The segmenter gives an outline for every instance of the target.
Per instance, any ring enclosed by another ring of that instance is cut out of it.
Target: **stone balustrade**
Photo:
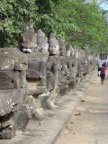
[[[52,109],[56,107],[54,101],[59,97],[63,96],[68,92],[76,87],[85,77],[91,71],[96,67],[97,58],[92,52],[89,48],[84,48],[82,49],[77,46],[73,46],[65,43],[62,39],[57,39],[53,33],[47,38],[46,34],[40,29],[36,32],[35,32],[31,23],[27,23],[24,27],[22,32],[19,35],[19,48],[1,48],[0,51],[0,138],[5,139],[12,138],[17,130],[23,130],[26,128],[28,121],[34,117],[37,119],[42,119],[44,115],[41,113],[46,109]]]

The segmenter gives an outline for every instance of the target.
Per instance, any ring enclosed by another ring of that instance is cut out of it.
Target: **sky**
[[[101,9],[108,10],[108,2],[105,2],[105,0],[96,0],[99,5]],[[93,2],[93,0],[82,0],[85,2]]]
[[[96,0],[100,7],[101,8],[105,10],[108,10],[108,1],[106,0]]]
[[[108,10],[108,3],[106,4],[107,3],[103,3],[100,5],[100,9],[101,8],[105,10]]]

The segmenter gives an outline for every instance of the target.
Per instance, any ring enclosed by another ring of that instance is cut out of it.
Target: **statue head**
[[[33,25],[29,22],[24,25],[22,33],[21,32],[19,42],[21,51],[25,53],[30,53],[34,51],[35,51],[35,50],[37,46],[37,36],[35,32],[34,33]]]
[[[59,51],[61,56],[64,56],[66,53],[66,45],[63,40],[60,39],[58,42],[59,42]]]
[[[46,37],[44,32],[40,29],[39,29],[37,33],[37,45],[38,51],[44,54],[48,54],[48,48],[49,46],[47,37]]]
[[[55,36],[51,33],[49,39],[49,54],[52,55],[59,55],[59,45],[58,41]]]
[[[24,25],[23,30],[23,31],[28,32],[34,32],[33,25],[32,23],[28,22]]]

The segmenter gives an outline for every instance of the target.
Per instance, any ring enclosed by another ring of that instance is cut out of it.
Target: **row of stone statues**
[[[108,26],[108,12],[105,12],[102,16],[103,20],[103,24],[106,26]]]
[[[0,138],[3,139],[12,138],[17,130],[24,130],[26,127],[29,120],[33,117],[40,119],[43,117],[42,113],[43,109],[47,108],[48,109],[52,109],[56,107],[54,103],[57,98],[64,95],[68,92],[76,87],[84,78],[89,72],[93,70],[96,64],[97,57],[86,47],[82,49],[76,46],[72,46],[67,44],[61,39],[57,39],[53,33],[50,34],[49,38],[47,38],[44,32],[39,29],[36,34],[31,23],[28,23],[24,26],[23,30],[19,35],[19,49],[15,48],[1,48],[0,51]]]

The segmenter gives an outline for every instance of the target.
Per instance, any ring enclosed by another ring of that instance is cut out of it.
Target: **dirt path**
[[[59,138],[56,142],[55,144],[108,144],[108,80],[106,81],[105,82],[103,86],[102,84],[101,86],[99,77],[97,77],[89,87],[89,88],[86,93],[81,100],[76,108],[76,109],[72,115],[71,119],[61,133],[60,137]]]

